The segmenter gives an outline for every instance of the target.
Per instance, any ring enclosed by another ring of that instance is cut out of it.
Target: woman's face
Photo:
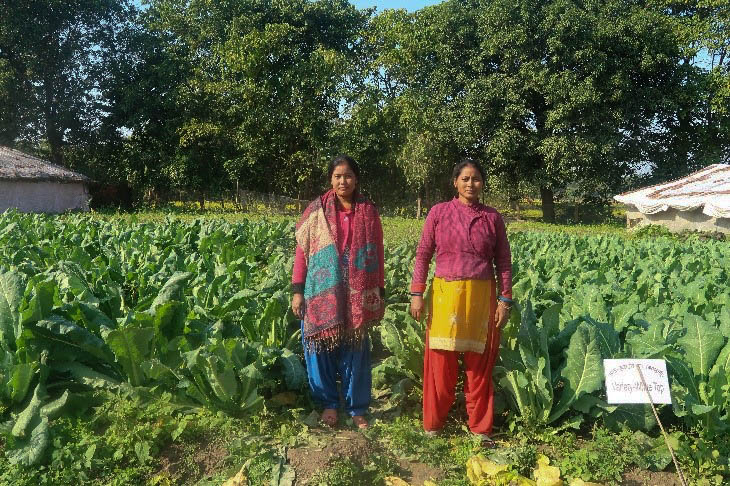
[[[348,163],[342,163],[335,167],[331,179],[331,184],[333,189],[340,198],[350,199],[355,190],[358,181],[356,176],[350,167]]]
[[[465,202],[473,203],[478,201],[484,185],[484,182],[479,171],[475,167],[468,165],[461,169],[459,176],[454,181],[454,187],[458,190],[459,198]]]

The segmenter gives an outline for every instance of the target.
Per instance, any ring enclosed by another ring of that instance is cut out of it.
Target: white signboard
[[[607,395],[607,402],[613,404],[649,403],[648,391],[654,404],[671,404],[670,390],[665,360],[656,359],[604,359],[604,364],[606,391]],[[637,367],[641,369],[646,385],[641,380]]]

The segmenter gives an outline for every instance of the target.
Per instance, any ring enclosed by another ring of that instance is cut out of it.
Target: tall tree
[[[391,56],[406,61],[393,74],[402,78],[405,94],[415,100],[432,140],[436,140],[441,154],[474,154],[490,161],[490,166],[514,187],[523,180],[539,188],[546,221],[554,220],[555,194],[578,182],[581,193],[593,195],[598,191],[610,192],[632,168],[643,163],[642,138],[652,126],[665,94],[682,83],[677,71],[680,57],[674,32],[662,13],[647,8],[646,2],[638,0],[451,0],[415,13],[409,28],[401,28],[402,34]]]
[[[656,157],[651,180],[656,181],[683,176],[692,171],[719,161],[730,161],[730,4],[722,0],[656,0],[657,6],[665,12],[675,28],[682,54],[682,68],[685,74],[683,84],[671,98],[674,102],[665,107],[658,122],[655,144],[663,149],[661,155]]]
[[[322,157],[329,154],[332,132],[339,122],[341,91],[355,62],[358,34],[366,22],[367,14],[360,12],[345,0],[272,2],[260,0],[221,1],[193,0],[152,0],[149,9],[149,28],[155,33],[168,36],[165,51],[178,53],[191,68],[190,76],[179,82],[175,89],[180,103],[180,122],[177,156],[169,167],[171,175],[186,184],[197,181],[203,184],[212,177],[240,180],[247,187],[297,195],[302,184],[321,172]]]
[[[115,49],[115,35],[127,23],[134,9],[129,0],[82,0],[71,2],[56,0],[28,0],[21,2],[1,2],[0,7],[0,73],[4,73],[13,80],[3,83],[0,79],[0,111],[9,115],[0,127],[3,131],[2,137],[7,141],[24,141],[37,145],[46,143],[53,161],[61,164],[63,157],[63,147],[72,137],[83,137],[95,128],[105,113],[106,104],[99,91],[100,83],[104,76],[103,54]]]

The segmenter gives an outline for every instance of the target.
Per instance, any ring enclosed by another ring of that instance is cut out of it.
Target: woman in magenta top
[[[358,193],[359,167],[353,159],[343,154],[330,162],[328,174],[332,189],[314,200],[306,209],[296,227],[297,243],[292,281],[292,309],[295,315],[302,320],[302,338],[310,388],[314,400],[323,406],[322,421],[329,426],[336,425],[339,394],[336,383],[338,376],[341,380],[347,411],[360,429],[368,426],[364,416],[369,406],[371,391],[371,375],[368,328],[384,316],[384,257],[382,228],[378,212],[373,204]]]
[[[490,438],[493,420],[493,393],[492,372],[498,353],[500,329],[508,319],[511,306],[511,254],[503,219],[495,209],[481,204],[479,198],[484,186],[484,171],[478,162],[467,158],[454,167],[452,175],[458,197],[433,207],[426,218],[417,252],[411,290],[411,315],[419,320],[425,312],[423,298],[430,261],[435,253],[436,263],[426,336],[424,364],[423,410],[424,430],[435,435],[443,427],[454,398],[454,391],[458,376],[458,359],[461,355],[466,372],[465,391],[470,431],[481,436],[485,445],[494,445]]]

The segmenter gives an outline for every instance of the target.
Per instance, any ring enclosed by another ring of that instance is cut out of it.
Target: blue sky
[[[440,3],[441,0],[350,0],[357,8],[365,8],[374,6],[377,7],[377,11],[380,12],[385,9],[392,8],[404,8],[410,11],[414,11],[429,5]]]

